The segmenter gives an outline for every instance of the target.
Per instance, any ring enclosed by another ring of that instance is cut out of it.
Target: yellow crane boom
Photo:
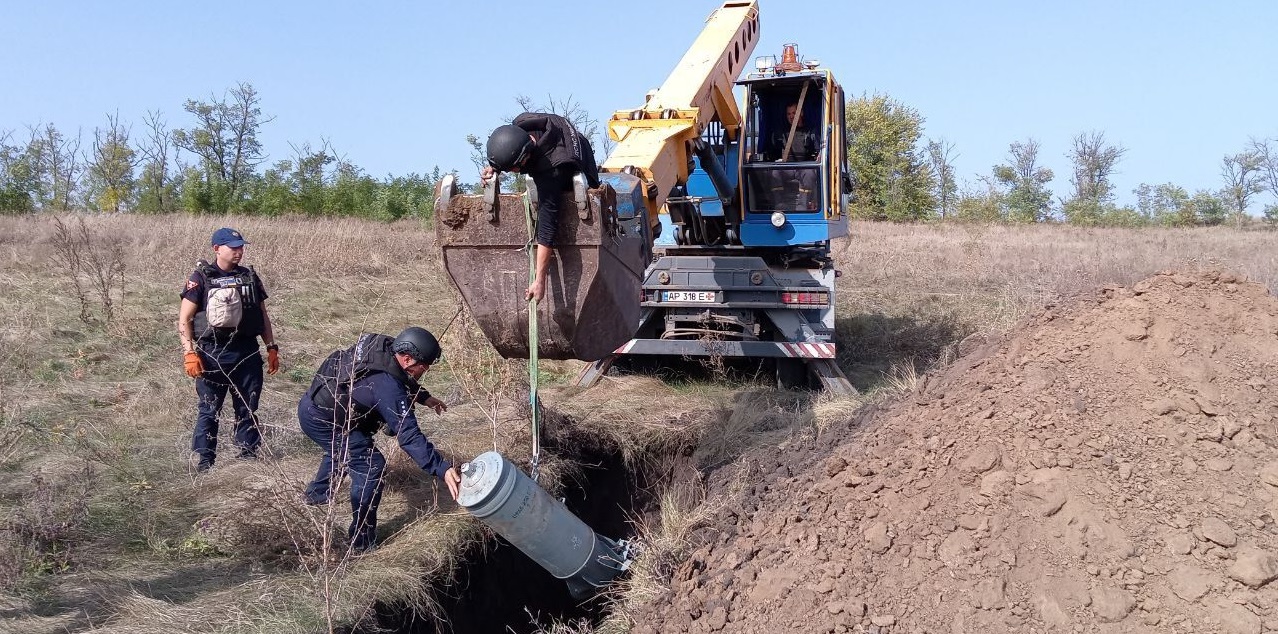
[[[650,228],[659,226],[658,216],[671,189],[689,178],[690,142],[700,136],[705,126],[712,121],[720,122],[729,138],[736,138],[742,118],[732,92],[734,83],[753,52],[759,36],[758,0],[726,2],[707,18],[705,27],[661,87],[649,95],[642,108],[614,112],[608,123],[608,135],[618,144],[602,165],[602,172],[630,172],[650,185],[644,195]]]

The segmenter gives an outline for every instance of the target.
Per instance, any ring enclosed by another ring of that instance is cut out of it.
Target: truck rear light
[[[805,305],[828,305],[828,292],[782,292],[782,303],[786,304]]]

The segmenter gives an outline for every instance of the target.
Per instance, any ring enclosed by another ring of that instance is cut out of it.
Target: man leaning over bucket
[[[526,291],[526,298],[540,301],[545,294],[545,285],[559,220],[561,194],[573,191],[573,179],[576,173],[581,172],[590,188],[600,187],[599,171],[589,140],[576,129],[568,119],[555,114],[525,112],[514,118],[511,124],[500,126],[491,133],[486,144],[487,165],[481,170],[481,179],[486,181],[502,172],[524,173],[532,179],[538,193],[536,275]]]
[[[420,431],[413,404],[423,404],[441,415],[448,407],[419,385],[418,381],[441,356],[440,344],[428,330],[410,326],[394,338],[379,334],[363,334],[351,348],[335,351],[322,363],[309,388],[299,401],[298,416],[302,431],[325,451],[316,475],[305,491],[305,502],[314,505],[327,503],[347,470],[351,476],[352,521],[348,533],[352,553],[369,552],[376,544],[377,510],[384,484],[385,459],[373,442],[379,427],[392,436],[421,469],[443,480],[453,498],[457,499],[461,475]]]

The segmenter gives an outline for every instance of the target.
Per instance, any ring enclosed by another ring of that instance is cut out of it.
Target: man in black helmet
[[[562,193],[573,191],[573,177],[578,172],[583,173],[590,188],[597,188],[600,184],[598,170],[592,148],[587,138],[578,132],[569,120],[556,114],[526,112],[516,117],[511,124],[500,126],[491,133],[486,148],[488,165],[482,171],[481,178],[486,181],[501,172],[525,173],[533,180],[538,192],[536,278],[526,291],[526,298],[540,301],[545,291],[545,282],[553,250]]]
[[[305,491],[307,504],[326,504],[347,470],[351,476],[352,520],[348,532],[352,552],[362,553],[376,546],[377,509],[384,483],[382,478],[386,461],[373,442],[379,427],[395,438],[419,467],[444,481],[454,499],[458,496],[460,474],[421,432],[412,406],[417,402],[442,414],[448,407],[419,385],[418,381],[441,356],[440,344],[428,330],[411,326],[395,337],[372,333],[361,335],[353,347],[332,352],[316,372],[310,388],[299,401],[298,416],[303,432],[325,451],[316,475]]]

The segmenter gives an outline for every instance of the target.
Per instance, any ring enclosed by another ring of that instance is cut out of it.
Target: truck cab
[[[846,159],[844,92],[826,69],[805,67],[802,71],[757,73],[736,83],[746,88],[740,171],[743,214],[740,235],[742,245],[780,247],[824,242],[847,234],[846,204],[852,187]]]

